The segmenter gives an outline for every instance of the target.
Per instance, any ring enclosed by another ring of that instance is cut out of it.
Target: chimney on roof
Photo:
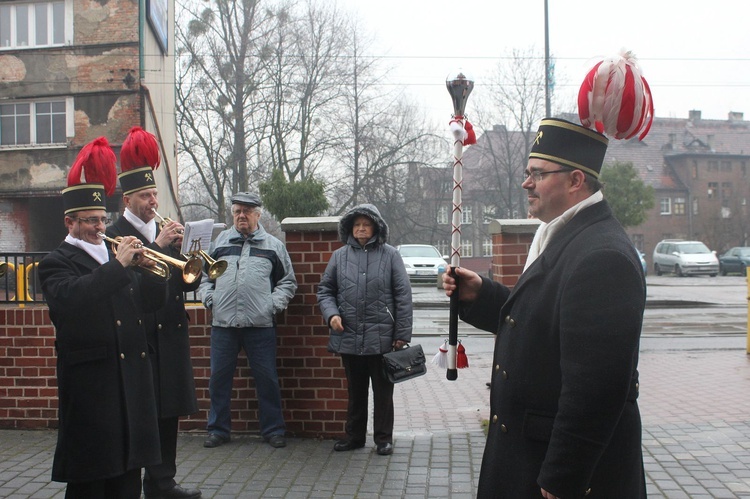
[[[494,125],[493,126],[493,132],[502,133],[506,132],[506,126],[502,124],[496,124]]]
[[[743,113],[741,112],[734,112],[730,111],[728,114],[728,119],[730,122],[734,122],[743,121],[744,117]]]
[[[714,149],[714,135],[712,134],[708,134],[707,137],[707,145],[709,149],[709,150],[713,151]]]
[[[699,110],[690,110],[689,113],[689,120],[693,122],[700,121],[701,119],[701,111]]]

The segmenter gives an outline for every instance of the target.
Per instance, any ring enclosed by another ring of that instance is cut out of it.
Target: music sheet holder
[[[205,219],[200,221],[186,222],[184,228],[184,232],[181,253],[186,254],[197,248],[193,245],[193,241],[200,240],[200,249],[209,254],[211,242],[220,231],[226,229],[226,224],[220,223],[215,223],[213,219]]]

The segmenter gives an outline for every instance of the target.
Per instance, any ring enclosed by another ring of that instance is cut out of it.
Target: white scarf
[[[562,214],[548,223],[541,223],[536,232],[530,247],[524,271],[539,257],[555,234],[560,230],[580,211],[585,208],[603,200],[603,195],[601,191],[598,191],[570,208]]]
[[[126,207],[123,214],[124,218],[129,222],[147,239],[146,243],[150,243],[154,242],[156,235],[156,224],[154,219],[151,219],[148,223],[144,223],[141,219],[134,214]]]
[[[65,237],[65,242],[83,250],[93,258],[100,264],[104,264],[109,262],[109,254],[104,241],[97,245],[75,238],[69,234]]]

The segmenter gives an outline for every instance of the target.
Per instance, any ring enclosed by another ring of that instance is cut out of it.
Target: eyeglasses
[[[547,171],[542,171],[536,170],[530,171],[526,170],[523,172],[524,180],[525,180],[531,177],[533,182],[535,183],[539,182],[543,179],[545,175],[564,172],[566,173],[572,170],[560,169],[559,170]]]
[[[90,225],[96,225],[100,223],[106,225],[110,223],[112,219],[105,217],[89,217],[85,218],[77,217],[76,219],[80,222],[84,222]]]

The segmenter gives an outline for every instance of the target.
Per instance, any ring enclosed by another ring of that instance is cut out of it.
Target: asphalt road
[[[746,278],[738,276],[700,277],[681,278],[668,276],[647,276],[647,307],[645,311],[641,345],[641,351],[667,350],[745,349],[748,330],[748,300],[749,292]],[[443,292],[433,285],[414,284],[413,291],[415,305],[414,318],[414,339],[422,344],[426,353],[435,351],[448,335],[448,301]],[[477,352],[491,352],[494,339],[492,334],[479,330],[459,321],[459,338],[464,338],[465,346]]]

